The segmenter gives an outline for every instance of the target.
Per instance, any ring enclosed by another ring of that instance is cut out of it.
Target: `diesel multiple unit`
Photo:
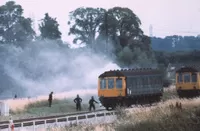
[[[129,106],[133,104],[151,103],[155,102],[160,101],[161,97],[163,93],[163,79],[161,71],[157,69],[145,68],[146,69],[142,68],[138,69],[133,69],[115,70],[107,71],[102,74],[98,77],[98,93],[99,99],[103,106],[107,109],[112,108],[112,109],[116,107],[117,105],[122,106]]]
[[[176,87],[177,93],[179,97],[190,97],[199,96],[200,92],[200,67],[198,66],[186,66],[182,67],[177,70],[176,71]]]

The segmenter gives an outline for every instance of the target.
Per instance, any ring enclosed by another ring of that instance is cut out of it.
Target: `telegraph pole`
[[[149,37],[153,37],[153,26],[151,24],[149,27]]]

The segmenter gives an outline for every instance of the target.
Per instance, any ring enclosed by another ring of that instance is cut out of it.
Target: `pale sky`
[[[63,34],[63,39],[67,41],[71,41],[67,35],[69,27],[68,28],[67,22],[69,17],[68,16],[69,12],[77,8],[82,6],[89,7],[101,7],[106,9],[111,8],[115,6],[126,7],[130,8],[140,19],[142,23],[141,27],[146,35],[149,35],[149,26],[152,25],[153,27],[153,35],[159,37],[163,37],[169,35],[192,35],[196,36],[196,35],[200,34],[200,0],[120,0],[122,1],[116,0],[14,0],[18,4],[22,5],[24,12],[24,17],[30,17],[35,19],[35,23],[37,24],[38,20],[42,19],[47,11],[51,17],[56,17],[60,25],[60,30]],[[7,0],[0,0],[0,5],[4,5]],[[35,26],[36,29],[39,28]]]

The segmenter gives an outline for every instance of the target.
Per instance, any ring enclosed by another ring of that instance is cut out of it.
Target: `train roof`
[[[157,74],[161,74],[161,71],[159,69],[145,68],[139,68],[135,69],[127,69],[117,70],[113,70],[107,71],[103,73],[100,75],[99,74],[99,78],[108,77],[112,77],[116,76],[118,77],[123,76],[128,77],[138,75],[148,75]]]
[[[189,65],[187,66],[183,66],[176,70],[176,73],[189,72],[200,72],[200,66],[196,65]]]

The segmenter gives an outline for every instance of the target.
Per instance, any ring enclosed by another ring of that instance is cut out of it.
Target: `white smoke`
[[[25,96],[34,96],[47,94],[52,91],[59,93],[65,91],[80,89],[97,89],[97,82],[98,76],[102,73],[107,70],[119,69],[119,67],[110,60],[105,58],[101,55],[95,53],[88,49],[69,49],[49,41],[47,42],[39,42],[28,44],[24,48],[16,47],[12,45],[3,45],[0,47],[1,51],[0,53],[1,59],[1,68],[3,68],[3,74],[7,77],[2,76],[8,83],[4,84],[4,86],[0,87],[3,92],[3,96],[8,95],[10,96],[16,93]],[[12,84],[9,89],[7,87],[11,83],[7,81],[11,81]],[[8,92],[7,90],[11,91],[13,93],[5,94]]]

